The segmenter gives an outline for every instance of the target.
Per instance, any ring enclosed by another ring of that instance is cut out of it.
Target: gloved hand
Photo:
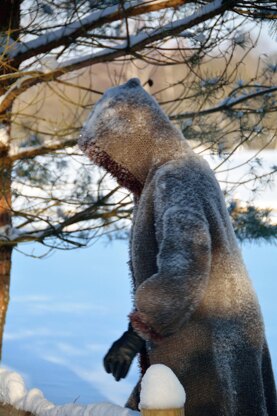
[[[104,363],[104,367],[107,373],[112,373],[116,381],[118,381],[123,378],[125,378],[129,370],[131,364],[136,354],[141,351],[144,344],[144,340],[138,335],[134,331],[130,323],[128,330],[118,339],[118,340],[114,342],[104,358],[103,363]]]

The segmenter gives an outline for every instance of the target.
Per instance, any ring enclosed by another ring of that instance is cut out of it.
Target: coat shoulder
[[[184,182],[191,181],[195,179],[199,179],[201,177],[212,177],[215,181],[215,176],[207,161],[200,156],[196,154],[192,153],[183,157],[179,159],[169,161],[159,167],[156,171],[154,177],[155,181],[162,181],[171,178],[180,179]]]

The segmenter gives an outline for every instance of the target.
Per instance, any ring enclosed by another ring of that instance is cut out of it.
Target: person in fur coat
[[[103,167],[117,179],[118,183],[131,191],[134,195],[135,204],[130,244],[131,264],[134,292],[134,310],[131,314],[129,328],[111,347],[104,359],[105,368],[118,380],[126,376],[132,360],[139,351],[141,356],[142,374],[150,364],[162,363],[171,368],[180,380],[187,393],[185,416],[277,416],[276,392],[270,357],[264,331],[264,326],[259,305],[251,283],[248,277],[219,185],[207,162],[193,152],[179,130],[173,125],[154,99],[142,87],[139,80],[135,78],[120,86],[108,89],[96,105],[85,124],[79,139],[79,146],[95,164]],[[125,406],[138,410],[140,383],[138,383]]]

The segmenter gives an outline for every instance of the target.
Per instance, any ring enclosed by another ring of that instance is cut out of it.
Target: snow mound
[[[141,383],[140,405],[140,409],[160,409],[181,408],[185,405],[186,397],[185,390],[172,370],[168,367],[162,364],[156,364],[149,367],[144,376]]]
[[[111,403],[99,403],[87,405],[68,404],[57,406],[45,399],[42,392],[38,389],[35,388],[28,391],[25,386],[23,378],[19,374],[0,367],[0,402],[4,404],[8,404],[13,406],[17,409],[28,411],[37,416],[102,416],[138,416],[140,413]]]

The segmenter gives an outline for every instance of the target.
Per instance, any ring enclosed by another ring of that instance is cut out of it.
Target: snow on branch
[[[141,32],[137,35],[130,36],[129,39],[120,44],[115,48],[109,48],[108,51],[105,49],[97,53],[87,55],[66,61],[59,67],[66,70],[66,69],[76,65],[78,69],[96,62],[94,61],[100,62],[109,61],[126,54],[131,54],[156,41],[161,40],[167,37],[176,35],[183,31],[224,12],[227,8],[227,3],[223,0],[216,0],[211,3],[202,7],[191,15],[167,24],[162,27],[155,29],[150,32]]]
[[[214,17],[222,13],[230,7],[229,1],[220,0],[216,0],[200,8],[194,14],[170,23],[160,28],[155,29],[149,33],[142,32],[137,35],[130,36],[129,39],[120,44],[115,48],[106,48],[99,52],[90,54],[66,61],[61,64],[51,72],[39,72],[31,77],[27,76],[17,85],[18,81],[10,87],[10,88],[0,100],[0,114],[6,111],[11,105],[15,98],[30,87],[41,82],[45,82],[54,80],[66,73],[99,63],[112,61],[120,57],[128,55],[143,49],[146,46],[158,40],[161,40],[167,37],[176,35],[185,30]]]
[[[17,43],[13,49],[10,47],[10,52],[6,55],[17,63],[20,63],[29,58],[42,53],[48,52],[59,46],[71,43],[76,39],[81,36],[87,31],[100,27],[104,24],[114,22],[123,18],[134,16],[159,10],[166,8],[175,7],[183,4],[187,1],[181,0],[169,0],[163,1],[159,0],[151,2],[147,2],[140,0],[136,2],[128,2],[124,4],[124,11],[119,4],[112,6],[93,12],[81,19],[79,19],[58,29],[44,34],[26,43]]]

